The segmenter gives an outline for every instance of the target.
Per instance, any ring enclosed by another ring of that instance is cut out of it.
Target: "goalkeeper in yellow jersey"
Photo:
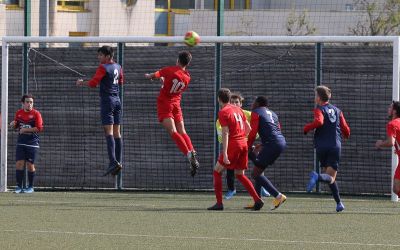
[[[234,170],[227,169],[226,174],[226,178],[228,190],[224,197],[228,200],[232,198],[236,193],[235,184],[235,177]],[[243,101],[244,99],[240,93],[236,92],[237,93],[232,93],[231,96],[230,103],[236,106],[241,107],[242,107]],[[216,127],[218,138],[219,143],[222,143],[222,128],[218,119],[216,122]],[[267,197],[271,195],[262,187],[261,190],[256,190],[259,196]],[[251,111],[243,110],[242,108],[242,110],[245,115],[247,120],[250,121],[251,115]]]

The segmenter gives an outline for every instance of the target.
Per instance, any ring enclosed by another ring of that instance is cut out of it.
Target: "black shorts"
[[[18,161],[22,160],[27,161],[33,164],[35,162],[39,148],[37,147],[33,147],[21,145],[17,145],[16,148],[16,161]]]
[[[117,96],[111,96],[113,97],[105,98],[101,98],[101,117],[102,125],[118,125],[121,123],[122,111],[121,102],[119,97]]]
[[[337,171],[339,166],[341,152],[341,148],[339,147],[336,147],[332,148],[317,148],[316,151],[317,157],[320,163],[320,167],[322,168],[327,167],[331,167]]]

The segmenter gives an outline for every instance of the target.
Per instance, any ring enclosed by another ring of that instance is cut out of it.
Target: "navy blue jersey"
[[[315,108],[321,111],[323,116],[323,125],[315,129],[314,139],[315,147],[318,148],[331,148],[336,147],[340,148],[341,146],[342,137],[341,126],[340,122],[341,110],[329,103]]]
[[[252,111],[250,124],[251,126],[251,131],[249,135],[248,141],[248,145],[251,146],[256,138],[256,134],[258,133],[261,139],[263,145],[270,143],[286,144],[285,138],[282,133],[280,127],[278,116],[272,111],[265,107],[258,107]]]
[[[118,96],[120,89],[119,84],[123,84],[123,76],[122,67],[116,63],[112,62],[105,64],[100,64],[97,70],[95,75],[89,82],[89,87],[97,87],[100,83],[100,97]]]

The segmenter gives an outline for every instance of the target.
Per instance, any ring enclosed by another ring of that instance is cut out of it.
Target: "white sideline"
[[[339,245],[362,246],[389,247],[400,247],[400,244],[369,243],[347,242],[323,241],[312,241],[290,240],[278,240],[270,239],[248,238],[240,238],[218,237],[196,236],[184,236],[162,235],[133,234],[116,234],[96,232],[81,232],[63,231],[41,230],[4,230],[4,232],[17,233],[26,232],[24,233],[43,234],[61,234],[80,235],[109,236],[116,237],[114,236],[124,237],[128,237],[135,238],[133,237],[154,238],[158,238],[181,239],[204,240],[227,241],[245,241],[266,242],[270,242],[288,244],[324,244]]]

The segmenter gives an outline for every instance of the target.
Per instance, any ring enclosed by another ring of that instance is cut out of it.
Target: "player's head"
[[[242,94],[238,92],[235,92],[231,93],[230,103],[236,106],[241,107],[242,107],[242,106],[244,99],[242,95],[240,95]]]
[[[331,97],[331,91],[328,87],[321,85],[322,86],[317,86],[315,89],[315,103],[317,104],[329,102],[329,101]]]
[[[24,94],[21,99],[21,102],[23,106],[23,108],[25,111],[29,111],[33,109],[34,97],[30,94]]]
[[[191,62],[192,58],[192,56],[190,52],[186,51],[181,51],[178,56],[177,63],[179,65],[183,67],[186,67]]]
[[[230,102],[231,94],[230,90],[226,88],[222,88],[218,90],[218,100],[220,103],[221,104],[226,104]]]
[[[252,110],[253,109],[260,107],[267,107],[268,105],[268,100],[266,96],[258,96],[255,100],[252,106]]]
[[[98,54],[98,59],[100,62],[101,63],[105,63],[113,59],[114,54],[113,49],[112,47],[105,45],[104,45],[97,50]]]
[[[400,102],[398,101],[393,101],[391,105],[389,106],[388,113],[390,119],[392,119],[399,118],[400,116]]]

